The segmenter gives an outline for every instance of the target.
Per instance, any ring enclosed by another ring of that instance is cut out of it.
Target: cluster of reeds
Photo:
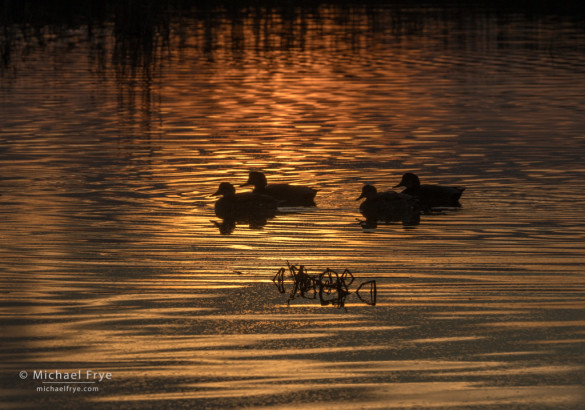
[[[345,269],[341,274],[334,270],[327,268],[321,273],[316,275],[309,274],[307,269],[304,265],[296,266],[291,264],[287,261],[288,272],[292,281],[292,288],[289,294],[288,304],[292,300],[298,297],[309,299],[319,299],[322,306],[332,305],[339,308],[344,307],[347,297],[351,294],[350,287],[354,282],[355,278],[349,269]],[[370,280],[362,283],[356,288],[355,293],[362,302],[372,306],[376,305],[376,297],[377,293],[375,280]],[[273,278],[273,281],[277,287],[279,292],[283,294],[287,293],[286,286],[286,276],[287,268],[281,267]]]
[[[71,0],[5,0],[0,2],[0,69],[10,67],[34,46],[43,46],[62,38],[70,48],[76,42],[83,42],[79,31],[84,32],[98,63],[105,64],[101,59],[108,57],[123,81],[140,71],[148,81],[169,54],[171,46],[200,49],[202,58],[212,62],[220,50],[232,50],[234,59],[246,51],[247,43],[263,55],[279,46],[283,51],[323,46],[314,44],[307,27],[316,25],[317,30],[329,33],[339,32],[336,42],[350,40],[352,47],[359,48],[363,40],[390,33],[398,39],[404,36],[420,35],[427,36],[427,28],[438,23],[443,26],[442,31],[465,24],[475,13],[499,15],[508,12],[527,12],[535,15],[556,13],[573,17],[579,22],[585,12],[585,3],[579,0],[556,1],[552,0],[499,0],[479,1],[412,0],[405,2],[386,2],[377,0],[359,1],[354,0],[285,2],[273,0],[251,1],[219,0],[105,0],[77,1]],[[171,43],[172,33],[179,39],[177,43]],[[112,49],[108,40],[112,35],[115,41]],[[111,55],[103,56],[104,49]],[[417,3],[424,7],[412,7]]]

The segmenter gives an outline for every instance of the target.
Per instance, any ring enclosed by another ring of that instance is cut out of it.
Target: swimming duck
[[[317,190],[306,186],[298,186],[281,183],[282,184],[267,184],[267,180],[265,176],[262,172],[252,171],[249,175],[248,181],[240,186],[254,185],[253,193],[258,194],[268,195],[274,198],[280,202],[279,206],[316,206],[314,200]]]
[[[393,191],[378,192],[374,185],[363,185],[361,194],[356,200],[367,198],[360,205],[359,209],[366,219],[367,226],[375,226],[378,221],[390,222],[397,221],[401,221],[406,225],[417,225],[420,221],[420,213],[418,205],[418,200],[410,195],[398,193]]]
[[[264,215],[271,218],[275,214],[279,201],[270,196],[251,192],[241,193],[236,193],[235,187],[230,182],[222,182],[213,196],[223,196],[215,202],[215,212],[217,216],[223,219],[227,219],[237,217],[253,215]]]
[[[393,188],[403,187],[407,188],[401,193],[417,197],[423,210],[427,211],[435,207],[460,207],[459,199],[466,188],[460,187],[451,187],[435,185],[421,185],[418,176],[412,173],[405,173],[402,178],[399,184]]]

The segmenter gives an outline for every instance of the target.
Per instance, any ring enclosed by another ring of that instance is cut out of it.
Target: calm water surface
[[[292,12],[182,13],[170,18],[165,36],[155,35],[153,40],[117,37],[115,24],[58,28],[49,25],[30,38],[12,26],[11,58],[3,66],[0,81],[0,230],[1,402],[2,408],[141,408],[229,408],[245,406],[275,408],[453,408],[581,408],[585,402],[585,193],[585,99],[585,34],[582,21],[561,17],[444,9],[354,8],[320,7]],[[370,229],[360,227],[357,198],[364,183],[390,190],[406,171],[416,172],[425,182],[465,186],[461,209],[422,215],[420,225],[387,224]],[[318,187],[317,207],[286,209],[264,224],[239,222],[229,231],[215,215],[213,194],[222,180],[242,185],[251,169],[263,170],[270,180]],[[289,298],[274,285],[272,276],[289,261],[316,274],[327,268],[352,270],[357,282],[377,280],[377,304],[371,307],[351,293],[344,308],[320,305],[318,299]],[[111,379],[93,384],[47,384],[33,375],[40,370],[67,372],[111,372]],[[98,386],[99,392],[39,392],[46,386]]]

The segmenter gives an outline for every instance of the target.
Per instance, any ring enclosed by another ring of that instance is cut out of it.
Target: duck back
[[[416,197],[419,201],[422,209],[427,211],[435,207],[461,207],[459,200],[465,188],[434,185],[421,185],[418,176],[409,172],[404,174],[399,184],[394,187],[405,187],[406,189],[402,191],[402,193]]]
[[[316,206],[314,200],[317,190],[306,186],[289,185],[284,183],[276,184],[268,184],[266,177],[262,172],[256,171],[251,171],[249,174],[248,181],[241,186],[254,185],[254,189],[253,192],[257,194],[268,195],[280,201],[280,206]]]
[[[251,215],[259,215],[274,216],[275,212],[276,212],[279,201],[272,197],[267,195],[258,194],[250,192],[246,192],[229,196],[225,196],[217,200],[215,204],[215,212],[217,216],[223,219],[231,217],[233,218],[244,217]]]
[[[437,207],[461,207],[459,200],[465,188],[451,187],[435,185],[422,185],[418,188],[407,188],[403,193],[417,197],[419,200],[422,208],[427,209]]]
[[[392,222],[401,222],[406,225],[417,225],[420,221],[420,213],[417,199],[411,196],[400,193],[400,194],[393,191],[387,191],[368,195],[365,201],[360,204],[359,210],[366,219],[368,225],[374,224],[378,221],[382,221],[387,223]]]
[[[267,184],[264,188],[260,187],[255,188],[253,192],[258,194],[262,194],[270,196],[281,202],[281,206],[316,206],[314,199],[318,190],[309,187],[284,184]]]

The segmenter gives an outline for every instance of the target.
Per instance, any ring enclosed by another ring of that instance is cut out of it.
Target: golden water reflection
[[[221,13],[210,27],[188,14],[175,22],[158,64],[127,71],[130,63],[105,59],[96,66],[95,49],[80,32],[69,33],[71,48],[57,34],[47,47],[31,47],[28,56],[0,78],[1,239],[0,303],[3,407],[74,408],[81,401],[90,408],[116,404],[125,409],[140,405],[230,408],[248,406],[311,408],[317,404],[338,408],[563,406],[576,409],[583,401],[585,318],[585,246],[583,176],[583,33],[567,23],[559,39],[557,25],[545,20],[532,21],[515,14],[501,20],[489,14],[476,14],[475,25],[426,15],[410,28],[392,23],[394,9],[377,9],[379,29],[372,31],[372,15],[361,9],[347,15],[334,7],[294,17],[291,36],[282,36],[288,23],[275,15],[260,33],[258,16],[243,16],[237,24]],[[360,227],[357,197],[365,182],[389,190],[405,171],[414,171],[430,183],[467,186],[460,210],[423,215],[417,227],[388,224],[367,231]],[[221,231],[211,195],[221,181],[242,185],[251,169],[264,170],[269,180],[318,187],[317,208],[282,210],[264,224],[238,223]],[[353,297],[341,308],[298,299],[288,305],[271,280],[286,261],[317,271],[348,268],[361,280],[377,280],[377,306],[368,306]],[[37,381],[17,377],[21,370],[90,369],[112,372],[115,380],[100,385],[100,394],[81,394],[73,404],[65,395],[36,393]],[[120,46],[105,26],[96,39],[106,56]]]

